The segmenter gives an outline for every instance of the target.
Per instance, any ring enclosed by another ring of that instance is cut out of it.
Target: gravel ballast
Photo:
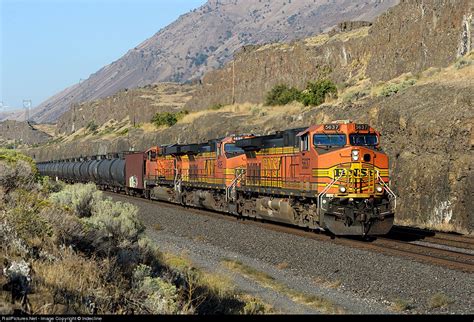
[[[410,308],[407,313],[456,313],[465,314],[474,312],[473,298],[474,280],[473,274],[465,273],[413,261],[408,259],[390,256],[335,244],[329,241],[320,241],[275,231],[229,219],[225,215],[213,216],[206,216],[187,209],[167,204],[113,194],[107,194],[116,200],[130,202],[139,207],[139,216],[147,228],[147,234],[164,251],[180,254],[184,252],[193,263],[203,269],[228,274],[234,274],[234,281],[241,290],[255,295],[284,313],[317,313],[317,311],[300,303],[292,303],[289,297],[262,286],[246,277],[240,276],[230,271],[221,264],[224,259],[236,260],[259,271],[269,274],[277,281],[296,291],[325,298],[348,313],[399,313],[391,307],[393,302],[403,302]],[[433,298],[441,295],[447,299],[445,306],[434,307]]]

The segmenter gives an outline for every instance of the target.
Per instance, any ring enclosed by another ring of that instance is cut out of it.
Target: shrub
[[[95,132],[98,128],[98,125],[94,123],[96,122],[93,121],[91,121],[87,124],[86,129],[87,130],[91,132]]]
[[[126,128],[118,132],[118,135],[123,136],[123,135],[127,135],[129,131],[129,128]]]
[[[358,100],[365,97],[369,95],[369,93],[367,90],[363,90],[361,91],[356,91],[350,92],[343,96],[342,101],[343,99],[343,102],[347,103]]]
[[[454,302],[444,294],[439,292],[438,292],[431,297],[429,304],[430,308],[434,309],[435,308],[439,308],[447,306],[452,303]]]
[[[142,223],[138,219],[136,206],[128,203],[115,202],[108,198],[109,199],[96,199],[92,207],[92,216],[83,219],[84,222],[91,224],[95,227],[105,232],[107,236],[111,236],[116,243],[128,242],[130,243],[137,242],[140,234],[144,232],[145,229]]]
[[[43,192],[48,193],[56,193],[62,190],[65,186],[65,184],[61,181],[59,181],[51,180],[51,178],[47,176],[45,176],[41,178],[41,182],[40,182]]]
[[[246,303],[242,313],[248,315],[255,315],[268,313],[265,311],[267,311],[265,305],[259,300],[255,298],[250,298]]]
[[[174,314],[178,313],[178,298],[179,296],[177,288],[173,285],[158,277],[145,277],[140,287],[140,291],[146,295],[144,303],[150,313],[155,314]]]
[[[217,104],[212,105],[209,109],[212,110],[217,110],[221,109],[224,105],[219,103]]]
[[[464,58],[460,58],[454,65],[457,70],[458,68],[458,70],[470,65],[474,63],[473,62],[472,60],[468,60]]]
[[[169,127],[174,125],[181,119],[186,115],[190,113],[186,110],[185,110],[175,113],[166,112],[156,113],[154,117],[152,118],[151,122],[157,127],[163,126],[167,126]]]
[[[29,191],[22,189],[18,189],[10,194],[10,207],[5,214],[8,221],[23,240],[27,240],[35,237],[42,238],[52,235],[52,227],[44,218],[39,215],[39,211],[47,205],[47,202],[41,199],[38,193]]]
[[[337,90],[336,86],[332,81],[328,80],[319,80],[315,82],[310,82],[308,83],[305,91],[303,91],[300,97],[300,102],[307,106],[311,105],[316,106],[322,104],[327,96],[332,95],[337,96]]]
[[[94,184],[76,184],[67,186],[62,191],[52,194],[49,199],[55,203],[72,210],[80,217],[89,217],[92,215],[92,211],[93,203],[101,198],[102,193],[98,190]]]
[[[6,194],[11,190],[21,187],[29,190],[38,177],[37,169],[32,159],[24,155],[13,150],[0,149],[0,184],[4,189]]]
[[[379,95],[379,96],[383,96],[388,97],[393,95],[404,90],[413,85],[417,83],[415,79],[409,79],[399,83],[391,83],[384,86],[381,91]]]
[[[279,105],[285,105],[294,101],[299,100],[301,92],[297,89],[293,87],[290,88],[285,85],[281,84],[273,87],[267,95],[266,100],[266,105],[274,106]]]

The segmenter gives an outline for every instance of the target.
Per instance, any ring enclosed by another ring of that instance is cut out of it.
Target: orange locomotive
[[[296,225],[313,229],[325,229],[337,235],[379,235],[388,233],[393,224],[396,197],[389,187],[388,156],[380,150],[380,134],[368,125],[343,121],[303,128],[287,130],[266,136],[235,136],[214,140],[201,144],[161,146],[152,148],[146,152],[144,183],[145,195],[150,198],[178,202],[182,204],[233,213],[238,216],[256,218]]]

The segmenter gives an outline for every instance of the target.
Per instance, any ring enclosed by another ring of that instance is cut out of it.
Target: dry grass
[[[266,273],[257,270],[236,260],[224,259],[221,263],[226,267],[256,281],[264,286],[286,295],[294,301],[311,307],[323,313],[342,313],[344,312],[342,308],[338,307],[330,301],[324,298],[318,296],[308,295],[292,289],[276,281],[273,277]]]
[[[44,132],[53,137],[55,136],[55,133],[57,125],[55,124],[34,124],[33,127],[34,128],[40,131]]]
[[[206,237],[202,235],[197,235],[199,236],[195,236],[193,239],[194,241],[199,242],[203,242],[207,241],[207,238]]]
[[[408,301],[398,298],[391,303],[390,309],[396,312],[402,312],[407,311],[411,309],[411,305]]]
[[[193,264],[186,253],[182,252],[179,256],[171,253],[163,253],[163,262],[168,266],[175,269],[180,270],[185,270],[193,266]]]
[[[324,287],[333,289],[337,289],[342,285],[342,281],[338,280],[329,281],[324,279],[320,277],[314,277],[312,280],[316,285],[320,287]]]
[[[87,291],[99,289],[101,287],[100,282],[101,277],[99,272],[101,271],[95,261],[91,261],[79,256],[67,249],[62,253],[63,257],[57,262],[47,262],[39,261],[32,263],[36,274],[46,285],[55,285],[69,291],[77,291],[82,294]]]
[[[279,269],[287,269],[290,265],[286,262],[282,262],[280,263],[279,263],[275,266]]]
[[[454,301],[452,300],[443,293],[439,292],[438,292],[431,297],[429,301],[429,307],[432,309],[445,307],[453,303]]]
[[[235,285],[233,280],[228,277],[217,273],[213,273],[201,272],[200,283],[205,286],[210,290],[221,297],[231,296],[236,293]]]
[[[395,225],[411,227],[416,228],[436,231],[443,232],[454,232],[469,235],[470,233],[468,230],[452,223],[447,222],[437,223],[432,222],[424,223],[416,222],[409,219],[399,219],[395,218]]]

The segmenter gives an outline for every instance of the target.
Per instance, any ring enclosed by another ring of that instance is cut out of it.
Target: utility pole
[[[235,104],[235,58],[232,62],[232,102],[230,103]]]
[[[28,123],[29,123],[29,115],[30,109],[32,105],[32,101],[29,99],[24,99],[23,102],[23,106],[25,110],[25,122]]]

